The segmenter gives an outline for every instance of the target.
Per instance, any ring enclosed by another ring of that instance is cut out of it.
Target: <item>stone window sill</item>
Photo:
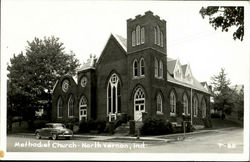
[[[171,111],[170,115],[171,117],[175,117],[176,115],[176,113],[172,113]]]
[[[145,78],[145,75],[141,75],[143,76],[133,76],[132,80],[133,79],[140,79]]]
[[[159,115],[163,115],[163,113],[159,111],[157,111],[156,114]]]

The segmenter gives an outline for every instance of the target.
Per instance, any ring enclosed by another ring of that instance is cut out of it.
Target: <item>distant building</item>
[[[125,116],[128,120],[142,121],[142,118],[149,116],[163,118],[172,122],[177,122],[181,119],[183,115],[190,117],[193,125],[203,125],[202,118],[210,118],[210,91],[194,78],[189,64],[182,65],[179,59],[174,59],[167,57],[166,30],[166,21],[155,15],[151,11],[147,11],[144,16],[138,15],[133,19],[127,19],[127,39],[115,34],[111,34],[99,58],[91,56],[83,66],[78,71],[76,77],[66,75],[60,78],[56,83],[53,90],[53,99],[52,120],[59,122],[68,121],[75,119],[80,121],[83,120],[97,119],[111,121],[118,120],[121,116]]]

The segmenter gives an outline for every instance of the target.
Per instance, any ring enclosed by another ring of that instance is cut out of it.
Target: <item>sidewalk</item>
[[[174,141],[183,140],[184,138],[184,133],[179,133],[177,134],[160,135],[156,136],[140,136],[139,140],[137,137],[137,136],[117,135],[111,135],[107,136],[101,135],[90,135],[78,134],[74,134],[74,138],[79,139],[91,141],[105,141],[109,142],[114,141],[118,142],[125,141],[134,141],[132,142],[139,141],[159,141],[170,142]],[[216,129],[204,130],[197,130],[193,132],[185,133],[185,137],[201,134],[208,133],[216,133],[219,131],[228,130],[238,128],[236,127],[231,127],[227,128]],[[35,137],[35,134],[33,133],[18,133],[14,134],[11,134],[11,136],[32,137],[32,136]]]

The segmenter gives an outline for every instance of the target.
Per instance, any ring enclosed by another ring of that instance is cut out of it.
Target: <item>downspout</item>
[[[191,90],[191,98],[190,96],[191,102],[191,126],[193,123],[193,119],[192,106],[192,87]]]

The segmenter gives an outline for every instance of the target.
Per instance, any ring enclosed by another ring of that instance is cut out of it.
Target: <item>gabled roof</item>
[[[167,61],[167,68],[170,74],[173,74],[177,60],[169,60],[171,61]],[[168,60],[168,59],[167,58],[167,60]]]
[[[79,69],[77,69],[78,72],[84,70],[91,69],[95,69],[95,65],[97,58],[96,57],[91,55],[89,59],[84,63],[83,64]]]
[[[123,38],[122,36],[115,34],[112,35],[116,38],[116,39],[126,52],[127,52],[127,39]]]
[[[181,66],[184,74],[186,74],[187,66],[189,65],[186,64]]]

